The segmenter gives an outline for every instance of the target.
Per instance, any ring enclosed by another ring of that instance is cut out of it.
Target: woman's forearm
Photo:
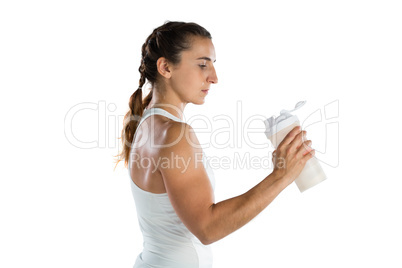
[[[256,216],[270,204],[288,184],[273,173],[272,173],[254,187],[245,193],[236,197],[231,198],[212,205],[210,208],[210,217],[207,225],[205,229],[205,239],[204,244],[209,244],[217,241],[235,231],[243,226]]]

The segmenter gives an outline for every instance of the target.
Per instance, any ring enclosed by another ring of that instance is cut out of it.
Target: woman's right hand
[[[305,139],[306,131],[301,131],[299,126],[292,129],[278,146],[276,150],[273,153],[273,160],[274,168],[273,173],[280,178],[287,182],[287,186],[291,183],[296,179],[303,169],[307,161],[314,156],[315,152],[311,147],[312,142],[309,140],[304,141]]]

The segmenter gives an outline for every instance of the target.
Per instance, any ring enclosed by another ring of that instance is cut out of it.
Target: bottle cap
[[[292,124],[298,120],[297,116],[290,114],[293,112],[297,110],[303,106],[306,102],[307,101],[301,101],[296,104],[294,109],[290,110],[286,110],[284,109],[280,111],[280,115],[277,117],[273,116],[264,120],[264,122],[266,129],[265,133],[268,139],[270,137],[284,128]]]

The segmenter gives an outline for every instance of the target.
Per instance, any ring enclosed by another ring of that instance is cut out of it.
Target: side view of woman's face
[[[183,102],[198,104],[203,104],[210,88],[212,84],[218,83],[217,75],[214,67],[214,63],[216,59],[215,50],[211,39],[203,37],[194,37],[192,43],[191,50],[183,51],[181,55],[181,62],[171,68],[171,76],[168,82],[170,86],[176,93]]]

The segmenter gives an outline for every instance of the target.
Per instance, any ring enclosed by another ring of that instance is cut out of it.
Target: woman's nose
[[[211,83],[215,84],[218,83],[218,79],[215,68],[214,67],[211,73],[208,78],[208,82]]]

